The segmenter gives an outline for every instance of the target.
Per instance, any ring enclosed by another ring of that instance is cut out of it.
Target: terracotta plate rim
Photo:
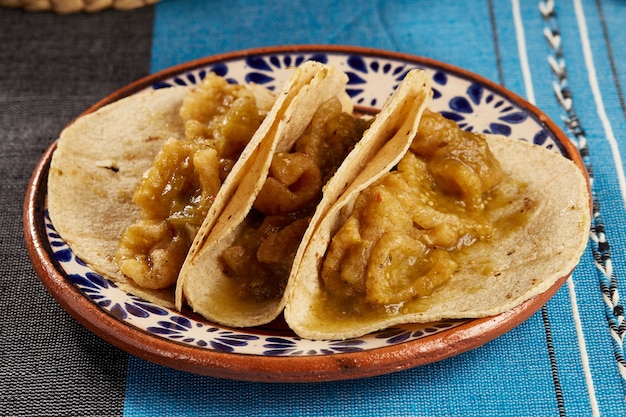
[[[255,355],[232,354],[199,348],[163,339],[116,319],[88,299],[70,282],[64,277],[47,241],[43,219],[47,190],[46,185],[50,160],[56,147],[55,142],[48,148],[37,164],[30,181],[24,203],[23,220],[27,249],[35,270],[46,289],[67,312],[88,329],[111,344],[127,352],[157,364],[192,373],[231,379],[266,382],[315,382],[354,379],[390,373],[439,361],[479,347],[516,327],[537,312],[559,289],[570,275],[564,276],[545,292],[504,313],[491,317],[471,320],[456,327],[417,340],[360,352],[340,353],[323,356],[279,357]],[[560,128],[535,106],[501,86],[481,76],[451,65],[431,59],[408,54],[353,46],[323,45],[288,45],[243,50],[221,54],[188,62],[160,71],[136,81],[104,98],[81,114],[90,113],[107,104],[133,94],[160,80],[211,63],[241,58],[246,56],[288,52],[292,53],[309,52],[341,53],[390,58],[440,68],[445,71],[477,82],[502,95],[537,118],[557,139],[569,158],[585,172],[584,164],[577,150]]]

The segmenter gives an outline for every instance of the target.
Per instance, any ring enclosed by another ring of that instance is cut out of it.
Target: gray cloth
[[[0,8],[0,146],[0,354],[0,415],[18,416],[57,415],[121,415],[123,408],[127,354],[108,344],[84,328],[59,307],[41,284],[30,263],[24,242],[22,222],[22,206],[28,182],[37,161],[66,124],[92,104],[119,88],[149,73],[153,14],[153,8],[148,7],[130,12],[103,11],[99,13],[62,16],[47,13],[33,14]]]

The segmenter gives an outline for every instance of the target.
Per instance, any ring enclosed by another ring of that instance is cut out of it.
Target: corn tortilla
[[[284,294],[280,299],[263,302],[243,300],[235,294],[232,280],[224,271],[220,259],[222,252],[232,244],[243,226],[243,222],[251,208],[266,178],[270,163],[271,151],[265,161],[257,159],[258,165],[251,169],[257,181],[243,182],[210,233],[204,240],[204,244],[194,258],[185,263],[181,272],[184,285],[183,291],[189,304],[195,312],[212,321],[229,326],[242,327],[262,325],[272,321],[281,313],[292,287],[291,283],[304,249],[316,230],[317,224],[331,206],[358,175],[370,175],[368,162],[383,149],[387,150],[383,154],[388,156],[385,166],[390,169],[409,146],[418,126],[420,117],[430,98],[430,82],[423,71],[413,70],[405,78],[394,93],[388,99],[376,119],[325,186],[322,197],[298,247]],[[334,89],[325,88],[317,90],[327,95],[316,100],[317,106],[313,106],[311,97],[297,101],[288,110],[289,117],[284,118],[287,124],[296,114],[301,116],[298,130],[284,128],[276,144],[277,149],[288,149],[308,125],[316,109],[333,94],[338,94],[344,90],[347,79],[343,73],[336,73],[341,75],[343,82]],[[306,110],[310,111],[307,118],[302,117]]]
[[[369,318],[334,315],[332,321],[323,313],[329,309],[319,275],[322,261],[333,235],[347,217],[358,193],[387,171],[371,168],[380,173],[359,184],[354,184],[331,209],[311,240],[301,262],[285,310],[285,318],[290,328],[303,338],[316,339],[344,339],[356,337],[395,325],[405,323],[431,322],[446,319],[474,318],[491,316],[504,312],[545,291],[561,278],[569,274],[575,267],[586,246],[590,222],[589,196],[586,178],[574,163],[550,150],[521,141],[498,136],[488,136],[487,140],[490,148],[506,173],[507,179],[500,187],[516,198],[511,205],[491,212],[492,220],[496,223],[520,210],[530,210],[528,219],[521,228],[513,231],[502,229],[491,238],[464,249],[458,268],[451,278],[430,296],[407,302],[388,314]],[[527,185],[519,190],[515,184],[520,182]],[[530,200],[532,207],[527,207]]]

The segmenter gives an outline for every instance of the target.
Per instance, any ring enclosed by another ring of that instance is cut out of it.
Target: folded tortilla
[[[187,280],[192,279],[189,288],[193,288],[210,270],[203,267],[207,255],[198,253],[205,245],[209,235],[215,226],[217,235],[228,231],[232,224],[239,224],[247,214],[254,201],[254,191],[262,187],[274,153],[290,149],[294,142],[304,131],[313,115],[322,103],[332,97],[338,97],[347,111],[353,110],[345,92],[346,75],[333,68],[315,61],[307,61],[294,69],[279,94],[271,109],[244,152],[250,152],[252,156],[238,159],[231,172],[217,194],[206,218],[195,237],[178,279],[176,287],[175,302],[177,308],[181,310],[189,292],[185,290]],[[198,293],[192,289],[190,293]]]
[[[300,91],[281,117],[276,118],[274,143],[267,142],[259,149],[260,155],[250,167],[242,171],[246,176],[230,199],[210,232],[196,238],[199,247],[183,266],[179,280],[183,285],[182,291],[188,303],[195,312],[214,322],[235,327],[248,327],[269,323],[281,313],[290,294],[295,273],[308,242],[317,231],[317,225],[331,206],[359,175],[372,176],[368,162],[382,151],[385,169],[390,169],[408,148],[417,131],[420,117],[430,98],[430,81],[423,71],[414,70],[409,73],[395,91],[387,100],[378,116],[324,187],[322,196],[299,244],[283,296],[279,299],[273,299],[265,301],[245,300],[239,296],[233,279],[228,276],[220,259],[225,249],[231,246],[244,226],[244,222],[254,203],[255,199],[265,182],[274,152],[289,150],[310,123],[313,116],[322,103],[334,96],[343,95],[347,78],[343,73],[331,67],[326,67],[324,71],[315,75],[311,80],[311,87]]]
[[[431,322],[446,319],[474,318],[490,316],[504,312],[545,291],[561,278],[567,276],[575,267],[586,246],[590,222],[590,202],[586,178],[573,162],[552,151],[521,141],[498,136],[487,136],[487,142],[492,152],[499,161],[507,178],[500,186],[501,192],[510,193],[513,203],[489,212],[494,224],[520,210],[527,212],[528,221],[512,233],[505,230],[496,231],[495,235],[464,249],[458,261],[459,266],[450,279],[430,295],[390,307],[385,313],[362,317],[337,314],[337,309],[331,306],[325,293],[320,273],[323,260],[332,238],[348,216],[359,193],[386,173],[388,169],[375,158],[366,169],[375,174],[354,183],[329,210],[327,216],[320,222],[302,258],[284,312],[286,323],[301,337],[311,339],[348,339],[403,323]],[[528,201],[535,203],[529,208]]]
[[[48,180],[48,208],[52,223],[77,256],[97,272],[112,280],[123,290],[164,306],[175,307],[173,288],[155,290],[143,288],[120,272],[115,259],[115,255],[122,233],[140,217],[139,209],[133,202],[133,194],[144,173],[149,169],[165,141],[171,138],[184,140],[184,124],[179,112],[184,99],[193,87],[172,87],[167,89],[149,90],[122,99],[107,105],[92,113],[80,117],[62,131],[52,158]],[[272,104],[275,95],[260,86],[248,85],[255,97],[259,111],[265,112]],[[253,150],[263,138],[257,134],[240,155],[240,160],[244,161],[254,156]],[[240,177],[229,178],[225,182],[228,188],[235,187]]]

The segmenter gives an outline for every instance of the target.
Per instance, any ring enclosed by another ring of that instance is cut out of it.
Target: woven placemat
[[[27,11],[36,12],[41,12],[50,11],[61,14],[65,14],[81,12],[88,12],[92,13],[111,8],[118,10],[129,10],[157,3],[160,0],[0,0],[0,6],[4,7],[21,8]]]

